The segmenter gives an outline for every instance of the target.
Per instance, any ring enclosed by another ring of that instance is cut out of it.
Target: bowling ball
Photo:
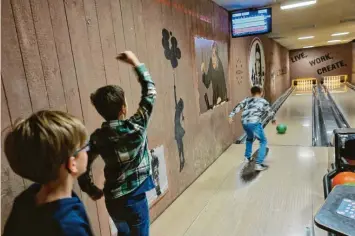
[[[349,184],[355,184],[355,173],[353,172],[341,172],[334,177],[332,181],[332,187],[334,187],[338,185]]]
[[[282,134],[284,134],[286,132],[287,128],[288,127],[284,124],[279,124],[279,126],[278,124],[276,128],[277,132],[277,133]]]

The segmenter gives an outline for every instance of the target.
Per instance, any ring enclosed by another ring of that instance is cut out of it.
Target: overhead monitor
[[[231,12],[230,16],[232,38],[264,34],[268,33],[272,31],[272,8],[262,8],[264,9],[248,10],[244,10]]]

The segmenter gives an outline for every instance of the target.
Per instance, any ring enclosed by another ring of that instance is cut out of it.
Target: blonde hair
[[[6,137],[4,148],[5,154],[11,167],[15,173],[30,180],[41,184],[45,184],[58,178],[60,166],[66,162],[70,156],[72,156],[77,149],[84,144],[87,139],[87,132],[85,127],[81,121],[73,116],[67,113],[59,111],[51,111],[45,110],[32,114],[29,118],[17,121],[13,128]]]

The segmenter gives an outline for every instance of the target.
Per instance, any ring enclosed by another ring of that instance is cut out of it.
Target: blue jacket
[[[40,185],[34,184],[24,191],[15,199],[12,210],[5,226],[3,236],[35,235],[38,236],[91,236],[93,235],[87,215],[82,202],[74,192],[72,198],[62,199],[38,206],[36,204],[35,197],[40,189]]]

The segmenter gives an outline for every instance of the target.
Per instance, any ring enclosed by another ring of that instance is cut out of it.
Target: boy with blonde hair
[[[84,206],[78,197],[73,191],[73,185],[75,180],[87,170],[87,152],[89,148],[86,129],[80,120],[66,113],[58,111],[39,111],[28,118],[17,122],[5,138],[4,149],[10,166],[15,173],[36,183],[25,190],[15,199],[12,210],[4,228],[4,236],[33,235],[72,236],[89,236],[93,235]]]

